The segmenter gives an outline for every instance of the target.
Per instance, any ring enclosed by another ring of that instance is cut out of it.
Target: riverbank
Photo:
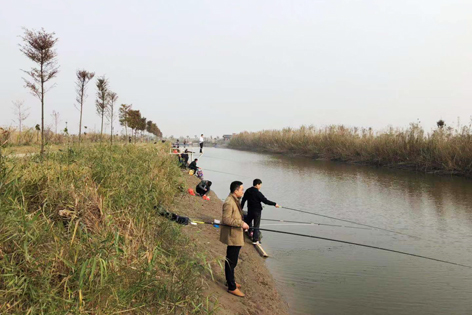
[[[131,314],[236,314],[240,311],[250,314],[285,314],[265,310],[272,302],[263,298],[275,299],[276,291],[270,285],[271,278],[255,254],[243,254],[242,267],[247,263],[255,267],[241,268],[240,281],[246,285],[248,295],[253,287],[263,293],[250,296],[242,301],[235,301],[221,286],[221,267],[224,251],[215,236],[216,231],[197,232],[196,227],[179,225],[159,216],[153,208],[158,204],[179,213],[221,215],[221,203],[215,195],[210,202],[194,197],[189,199],[185,188],[193,178],[183,177],[174,157],[169,155],[167,145],[81,146],[47,154],[43,157],[37,155],[0,157],[0,304],[0,313],[5,314],[65,313],[70,312],[102,314],[122,313]]]
[[[288,314],[288,307],[277,291],[275,283],[264,262],[264,258],[260,256],[247,238],[246,243],[241,250],[240,257],[236,271],[236,279],[242,286],[241,290],[246,294],[246,298],[238,298],[226,292],[224,273],[224,261],[226,246],[219,241],[219,229],[215,228],[210,225],[186,226],[183,231],[196,247],[196,252],[205,253],[209,267],[207,275],[202,281],[204,285],[204,295],[210,296],[218,300],[218,307],[217,314],[262,314],[279,315]],[[174,212],[193,218],[204,219],[211,221],[215,219],[221,219],[222,207],[223,203],[212,190],[210,194],[210,201],[206,201],[201,198],[186,194],[176,195]],[[187,186],[194,189],[199,181],[196,177],[184,174]],[[208,272],[211,267],[211,273]]]
[[[360,164],[405,169],[428,173],[462,176],[472,178],[472,133],[471,128],[466,126],[457,129],[447,128],[439,128],[427,134],[419,125],[413,124],[407,129],[391,129],[386,132],[376,133],[369,129],[348,128],[341,126],[332,126],[322,129],[318,129],[314,127],[302,127],[298,129],[269,130],[249,133],[245,132],[235,135],[231,140],[229,147],[235,149],[302,156],[311,158]]]

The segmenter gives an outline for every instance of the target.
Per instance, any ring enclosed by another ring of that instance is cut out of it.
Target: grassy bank
[[[341,126],[332,126],[321,129],[313,127],[302,127],[298,129],[269,130],[250,133],[246,132],[236,135],[231,139],[230,147],[238,149],[262,151],[276,153],[287,153],[331,160],[413,169],[419,171],[467,176],[472,178],[472,131],[470,126],[465,126],[457,129],[449,128],[439,128],[429,133],[425,132],[418,124],[412,124],[408,129],[390,129],[385,132],[376,133],[369,129],[348,128]]]
[[[181,174],[174,160],[166,154],[165,149],[130,146],[85,146],[64,152],[48,154],[42,162],[39,155],[18,159],[2,158],[0,162],[0,314],[62,314],[91,313],[95,314],[132,313],[174,314],[211,312],[212,303],[200,294],[200,274],[204,272],[204,257],[195,253],[194,246],[181,232],[179,226],[162,219],[153,210],[154,205],[170,206],[182,187]]]

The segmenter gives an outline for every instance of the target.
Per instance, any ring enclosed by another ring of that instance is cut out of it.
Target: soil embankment
[[[194,226],[190,225],[182,229],[194,243],[197,251],[205,254],[212,270],[213,280],[209,272],[203,275],[206,289],[205,295],[218,299],[218,307],[217,314],[267,314],[276,315],[288,314],[288,306],[282,299],[276,288],[275,282],[264,263],[264,259],[257,252],[250,242],[246,238],[246,244],[241,250],[240,256],[236,270],[236,281],[242,285],[241,290],[247,295],[242,299],[227,293],[225,284],[224,269],[224,259],[227,247],[219,241],[219,234],[220,230],[210,225],[202,225]],[[194,219],[221,219],[222,202],[214,192],[210,192],[210,202],[188,194],[181,195],[175,202],[175,207],[172,211],[180,215],[187,216]],[[194,176],[184,175],[188,188],[195,188],[199,181]]]

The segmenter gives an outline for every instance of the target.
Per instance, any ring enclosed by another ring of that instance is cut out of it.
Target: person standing
[[[230,193],[223,205],[220,235],[220,240],[222,243],[227,245],[225,265],[225,276],[228,288],[228,292],[239,297],[244,297],[245,295],[240,290],[241,285],[235,282],[234,274],[234,270],[237,265],[239,256],[240,249],[244,244],[244,230],[249,228],[248,224],[243,221],[243,214],[241,205],[239,199],[243,196],[244,192],[243,183],[239,181],[233,181],[230,186]]]
[[[245,221],[250,227],[253,232],[252,240],[254,245],[260,243],[259,235],[260,235],[259,229],[260,225],[261,218],[262,208],[261,202],[268,205],[274,206],[280,209],[280,206],[276,203],[267,199],[260,191],[262,183],[261,179],[254,179],[253,183],[253,187],[247,189],[242,199],[241,206],[243,209],[247,200],[248,206],[248,214]],[[251,228],[254,227],[254,229]]]
[[[204,141],[203,134],[201,134],[201,136],[199,140],[200,148],[200,153],[203,153],[203,145]]]

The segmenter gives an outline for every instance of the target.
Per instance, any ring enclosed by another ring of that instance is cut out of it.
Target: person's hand
[[[276,204],[275,206],[276,208],[280,208],[283,207],[278,204]]]
[[[244,229],[242,230],[248,230],[249,229],[249,225],[247,223],[243,222],[242,228]]]

